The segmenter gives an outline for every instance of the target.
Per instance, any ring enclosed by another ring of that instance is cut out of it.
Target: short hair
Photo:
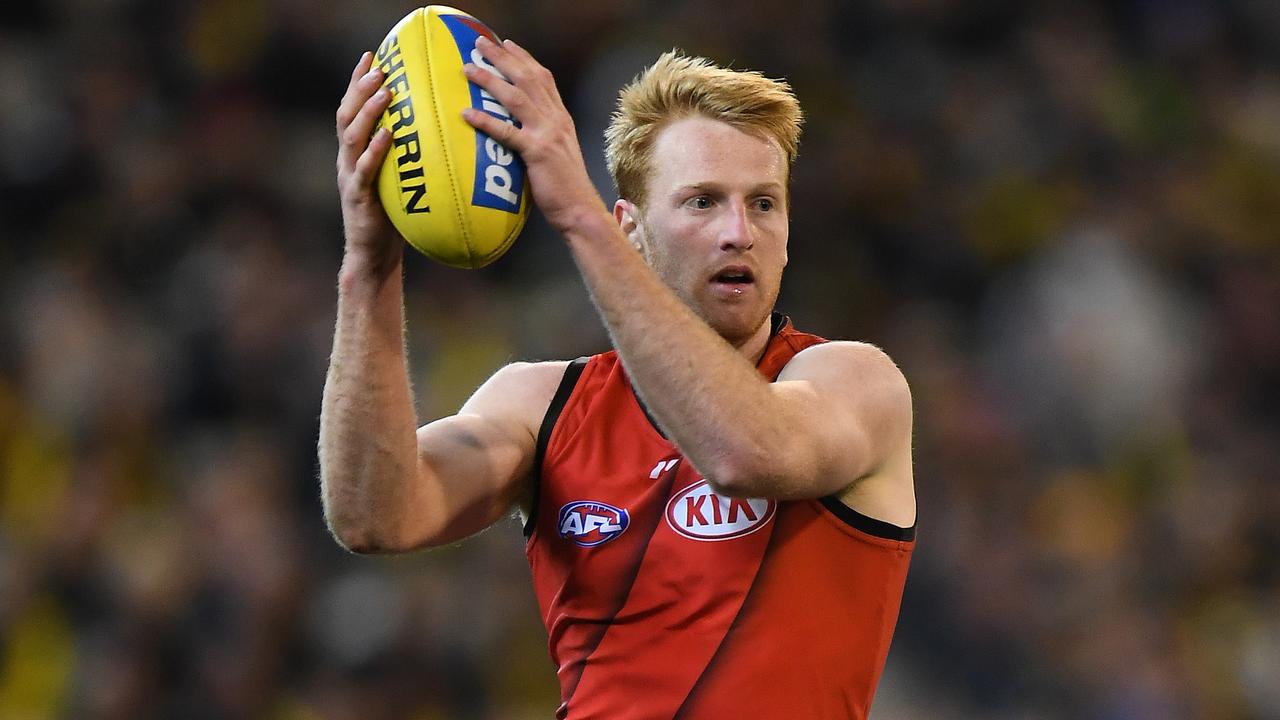
[[[645,201],[646,182],[651,170],[652,150],[658,133],[670,122],[696,115],[722,121],[742,131],[761,135],[776,141],[787,158],[788,185],[792,165],[798,153],[799,138],[803,119],[799,104],[789,84],[785,80],[767,78],[759,72],[724,68],[704,58],[687,56],[674,49],[663,54],[620,91],[617,106],[605,134],[605,159],[619,196],[640,205]]]

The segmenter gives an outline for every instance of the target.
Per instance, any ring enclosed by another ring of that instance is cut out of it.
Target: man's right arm
[[[339,303],[333,350],[323,396],[319,449],[322,495],[327,522],[341,544],[357,552],[393,552],[450,542],[483,529],[502,517],[521,496],[534,459],[538,426],[563,373],[565,363],[512,364],[498,372],[475,393],[458,414],[417,429],[405,353],[402,274],[404,242],[393,229],[379,203],[374,186],[377,171],[390,145],[389,133],[372,131],[389,98],[376,91],[382,79],[366,53],[357,65],[336,116],[339,144],[337,167],[346,241],[339,279]]]
[[[343,345],[337,339],[326,386],[321,421],[320,461],[323,504],[328,525],[341,544],[356,552],[399,552],[451,543],[487,528],[517,506],[527,510],[531,501],[529,494],[539,424],[564,373],[566,362],[516,363],[502,368],[480,387],[457,414],[427,424],[416,431],[403,353],[397,353],[401,369],[378,377],[375,370],[395,359],[389,354],[377,359],[370,356],[349,363],[342,359]]]

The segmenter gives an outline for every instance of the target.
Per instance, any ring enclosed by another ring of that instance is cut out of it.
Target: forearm
[[[360,260],[356,254],[348,253],[340,273],[338,310],[333,349],[323,394],[319,449],[322,495],[326,520],[339,541],[353,550],[366,551],[394,547],[406,508],[414,507],[414,493],[419,491],[417,479],[416,416],[413,407],[404,342],[402,267],[403,251],[399,248],[381,261]]]
[[[613,218],[604,214],[588,215],[565,235],[575,260],[637,392],[659,424],[701,473],[724,491],[733,493],[760,486],[760,473],[767,475],[776,460],[781,465],[786,443],[780,442],[800,419],[790,417],[752,364],[677,298],[626,241]]]

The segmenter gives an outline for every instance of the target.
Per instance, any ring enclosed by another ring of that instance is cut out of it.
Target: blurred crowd
[[[808,116],[793,188],[791,259],[780,305],[805,330],[880,344],[902,365],[915,393],[919,542],[874,719],[1280,719],[1280,42],[1280,4],[1263,0],[1127,0],[1071,3],[939,0],[505,2],[478,0],[463,7],[523,44],[555,72],[603,194],[612,199],[599,147],[616,88],[670,46],[791,81]],[[51,0],[0,7],[0,718],[547,719],[558,694],[514,520],[454,547],[390,559],[350,556],[328,537],[319,508],[315,445],[342,241],[334,174],[333,114],[356,60],[413,6],[400,2],[323,3],[298,0]],[[483,272],[454,271],[410,255],[406,274],[411,371],[423,420],[452,412],[491,371],[511,360],[561,359],[608,348],[562,243],[535,217],[510,254]]]

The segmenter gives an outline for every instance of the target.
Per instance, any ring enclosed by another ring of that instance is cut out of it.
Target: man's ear
[[[640,211],[636,205],[625,199],[616,200],[613,209],[614,216],[624,234],[632,246],[639,252],[644,251],[641,239],[642,232],[639,226]]]

